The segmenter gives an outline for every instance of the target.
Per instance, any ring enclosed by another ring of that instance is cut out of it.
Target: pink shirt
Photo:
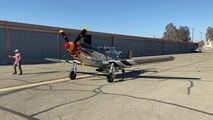
[[[21,54],[20,53],[16,53],[15,56],[13,56],[15,59],[15,63],[16,63],[20,62],[21,58]]]

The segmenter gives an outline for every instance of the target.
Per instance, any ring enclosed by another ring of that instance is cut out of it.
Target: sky
[[[108,33],[121,34],[145,37],[150,37],[161,38],[165,30],[166,24],[173,23],[178,29],[180,25],[181,26],[189,26],[191,33],[194,28],[194,37],[195,41],[199,41],[202,33],[202,39],[206,38],[205,37],[206,29],[209,27],[213,27],[213,16],[212,12],[213,0],[0,0],[0,20],[33,24],[66,28],[79,29],[86,27],[88,27],[90,31],[104,32]]]

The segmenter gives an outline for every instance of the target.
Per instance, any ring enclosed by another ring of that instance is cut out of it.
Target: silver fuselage
[[[76,58],[84,64],[90,66],[97,67],[101,66],[98,64],[101,60],[101,62],[105,61],[109,61],[107,60],[112,59],[104,53],[106,52],[97,48],[84,43],[81,43],[80,46],[81,46],[80,49],[81,47],[81,52],[78,58]]]

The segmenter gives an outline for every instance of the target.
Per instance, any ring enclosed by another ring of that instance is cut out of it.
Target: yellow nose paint
[[[69,48],[67,48],[67,51],[71,52],[74,48],[74,43],[73,42],[69,42]]]

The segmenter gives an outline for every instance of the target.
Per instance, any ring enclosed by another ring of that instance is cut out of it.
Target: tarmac
[[[126,73],[122,74],[119,72],[116,76],[115,82],[111,83],[107,82],[105,74],[96,72],[95,69],[87,66],[78,66],[79,73],[76,80],[69,80],[68,76],[71,68],[70,64],[57,63],[45,64],[23,65],[23,75],[12,75],[13,70],[12,65],[0,66],[0,120],[212,120],[213,118],[213,52],[209,52],[205,53],[181,54],[174,55],[175,61],[136,66],[126,70]]]

